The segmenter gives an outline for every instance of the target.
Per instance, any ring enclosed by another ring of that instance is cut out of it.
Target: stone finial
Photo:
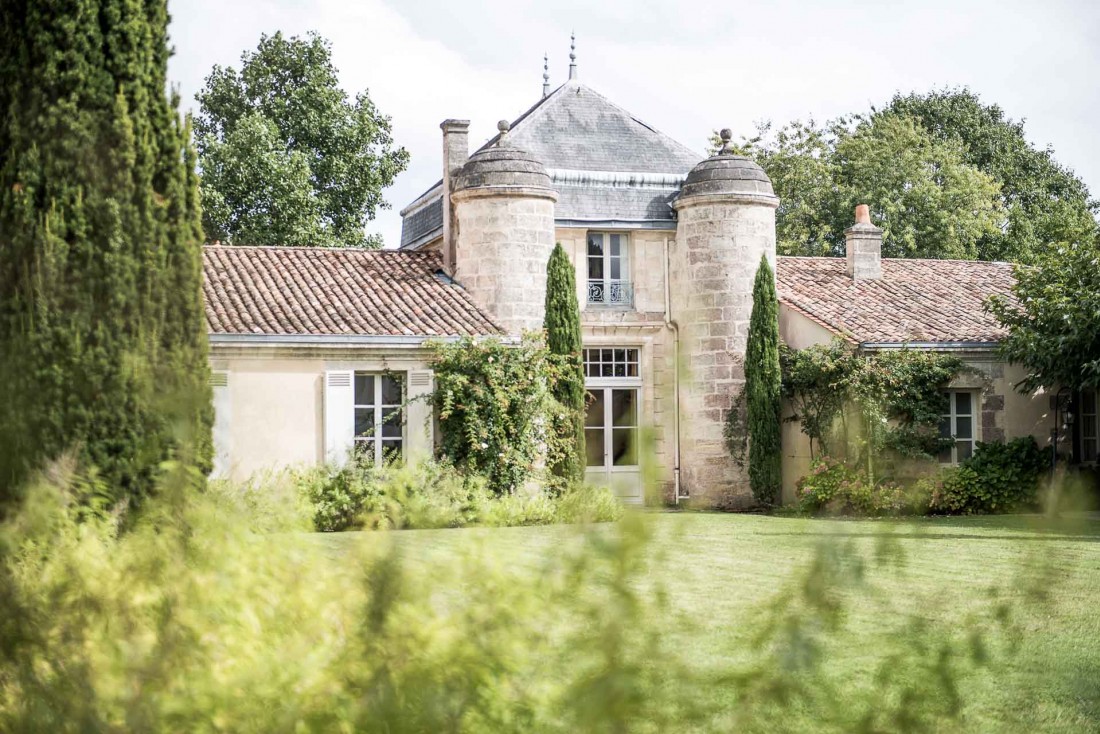
[[[577,78],[577,70],[575,48],[575,32],[571,32],[571,42],[569,58],[570,58],[569,73],[568,79],[572,80]]]
[[[543,97],[548,96],[550,87],[549,86],[548,58],[548,54],[544,53],[543,89]]]
[[[497,126],[498,132],[499,134],[497,144],[498,147],[502,147],[505,143],[510,127],[510,123],[506,120],[503,119],[498,121]]]
[[[719,151],[719,155],[727,155],[733,153],[731,146],[732,132],[729,128],[724,128],[720,131],[719,136],[722,141],[722,146]]]

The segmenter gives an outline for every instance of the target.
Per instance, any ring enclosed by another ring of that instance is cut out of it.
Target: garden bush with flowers
[[[555,388],[561,382],[572,378],[575,367],[549,351],[541,334],[527,334],[517,343],[508,343],[499,339],[463,339],[456,342],[434,344],[431,362],[435,377],[435,388],[431,397],[438,418],[442,440],[438,458],[468,476],[484,478],[489,491],[498,496],[515,492],[532,479],[549,487],[561,489],[547,467],[555,466],[564,453],[577,450],[575,433],[557,431],[552,427],[569,423],[559,419],[570,410],[555,398]]]

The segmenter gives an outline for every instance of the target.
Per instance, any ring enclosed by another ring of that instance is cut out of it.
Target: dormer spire
[[[548,60],[548,54],[544,52],[543,90],[543,97],[548,96],[550,88],[549,83]]]
[[[571,32],[571,42],[569,58],[570,58],[569,73],[568,80],[573,80],[577,78],[577,70],[575,48],[575,32]]]

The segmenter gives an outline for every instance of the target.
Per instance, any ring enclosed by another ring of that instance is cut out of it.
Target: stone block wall
[[[586,323],[603,323],[608,324],[638,322],[664,321],[665,286],[664,275],[665,241],[672,243],[675,238],[675,230],[634,230],[627,233],[629,238],[629,278],[633,287],[633,304],[629,307],[588,306],[587,301],[587,228],[558,228],[555,234],[556,241],[560,243],[574,264],[578,300],[582,313],[582,321]],[[607,231],[599,228],[592,231]]]
[[[747,474],[731,458],[722,435],[726,417],[744,382],[744,358],[752,306],[752,287],[762,252],[775,268],[775,212],[771,206],[712,200],[680,208],[676,242],[669,257],[673,316],[681,330],[681,480],[683,489],[690,493],[693,503],[728,508],[742,508],[752,503]]]
[[[455,194],[455,212],[457,224],[455,279],[463,285],[477,303],[487,310],[510,335],[517,335],[526,330],[540,330],[543,325],[545,305],[546,268],[554,243],[554,202],[552,198],[502,194],[469,196],[473,191]]]

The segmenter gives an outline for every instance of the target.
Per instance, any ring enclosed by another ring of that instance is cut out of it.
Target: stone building
[[[206,248],[207,310],[215,372],[220,472],[237,478],[276,464],[343,460],[352,448],[413,457],[431,452],[433,425],[422,402],[394,422],[401,396],[428,392],[431,382],[423,341],[469,335],[516,335],[542,326],[546,262],[555,243],[561,243],[576,267],[590,403],[586,427],[589,479],[610,485],[627,502],[678,502],[738,509],[751,503],[746,473],[731,460],[722,435],[725,417],[744,380],[743,362],[756,268],[763,254],[776,268],[782,339],[797,348],[841,338],[868,351],[907,347],[954,351],[982,371],[954,383],[944,427],[958,442],[947,461],[963,459],[977,442],[1030,435],[1047,445],[1055,424],[1054,396],[1015,392],[1023,370],[996,360],[995,347],[1003,332],[980,305],[986,296],[1007,291],[1012,282],[1010,266],[998,263],[881,259],[881,235],[862,206],[848,234],[847,259],[776,257],[775,212],[779,202],[763,169],[726,148],[708,159],[649,126],[579,81],[573,64],[568,81],[542,98],[471,155],[466,120],[442,122],[442,178],[402,210],[403,226],[399,251],[315,251],[291,248]],[[1074,396],[1077,420],[1062,446],[1079,460],[1095,462],[1098,444],[1096,395]],[[807,442],[794,423],[784,430],[784,492],[788,496],[809,462]]]

